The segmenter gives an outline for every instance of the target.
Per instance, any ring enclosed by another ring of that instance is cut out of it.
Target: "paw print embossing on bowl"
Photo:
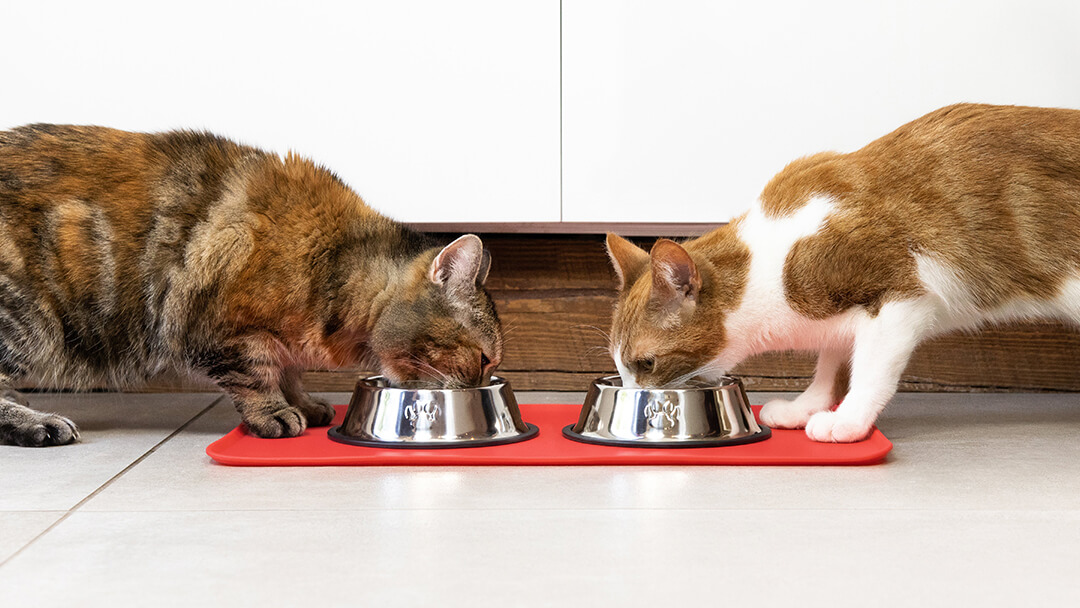
[[[407,405],[405,409],[404,416],[412,425],[415,430],[430,430],[434,422],[438,419],[441,409],[432,398],[418,400],[414,403]]]
[[[563,428],[563,436],[576,441],[612,446],[654,448],[715,447],[763,441],[771,436],[771,430],[757,422],[751,410],[741,381],[732,377],[724,377],[712,385],[681,389],[639,388],[623,388],[619,376],[610,376],[596,379],[589,389],[577,423]]]
[[[644,411],[649,426],[654,429],[663,430],[669,429],[675,426],[680,413],[680,406],[675,403],[668,397],[659,401],[652,401],[646,407]]]

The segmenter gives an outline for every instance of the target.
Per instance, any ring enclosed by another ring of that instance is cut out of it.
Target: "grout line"
[[[219,395],[214,401],[144,453],[68,510],[58,519],[11,555],[0,562],[0,569],[14,559],[29,547],[62,523],[85,504],[95,497],[130,470],[147,458],[168,441],[179,434],[221,402],[226,395]]]

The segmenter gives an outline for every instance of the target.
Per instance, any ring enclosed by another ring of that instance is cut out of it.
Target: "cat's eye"
[[[655,359],[651,357],[638,360],[635,365],[639,372],[646,373],[650,373],[654,370],[655,364]]]
[[[490,364],[490,360],[485,353],[481,353],[481,358],[480,360],[481,364],[481,368],[485,368]]]

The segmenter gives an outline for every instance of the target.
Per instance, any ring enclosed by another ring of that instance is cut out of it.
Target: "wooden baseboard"
[[[509,234],[521,235],[527,239],[539,235],[561,235],[574,234],[603,235],[610,231],[625,237],[692,237],[702,235],[727,222],[693,223],[569,222],[479,222],[477,223],[409,223],[411,227],[419,231],[445,233],[449,234],[480,233],[490,236]]]

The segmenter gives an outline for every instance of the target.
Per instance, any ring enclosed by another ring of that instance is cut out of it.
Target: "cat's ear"
[[[470,233],[460,237],[442,249],[432,262],[429,273],[430,280],[453,291],[460,291],[474,289],[484,281],[490,266],[490,255],[484,249],[480,238]]]
[[[660,239],[653,246],[650,253],[652,268],[652,297],[656,298],[665,309],[672,311],[684,311],[688,305],[694,306],[702,285],[702,279],[696,265],[690,255],[682,246],[668,239]]]
[[[476,279],[476,284],[479,286],[483,286],[486,282],[490,270],[492,257],[490,253],[487,249],[483,249],[481,264]]]
[[[648,267],[649,261],[649,254],[629,241],[612,233],[607,233],[606,242],[607,251],[610,258],[619,282],[619,290],[624,289],[635,282],[645,271]]]

